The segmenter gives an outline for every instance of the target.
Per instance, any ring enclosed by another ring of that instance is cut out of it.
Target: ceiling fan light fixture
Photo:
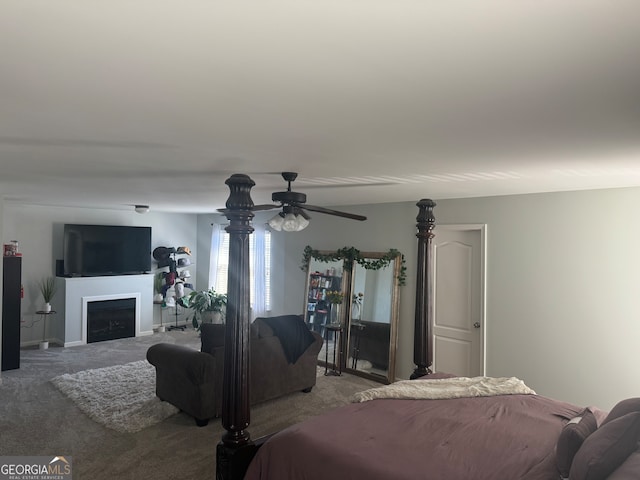
[[[307,227],[310,222],[301,215],[291,212],[283,213],[285,212],[280,212],[268,221],[268,225],[273,229],[277,231],[295,232],[300,231]]]
[[[298,224],[297,217],[295,214],[291,213],[287,213],[283,219],[282,230],[289,232],[293,232],[298,231]]]
[[[309,220],[305,218],[301,215],[298,215],[298,224],[299,226],[298,231],[302,230],[308,226],[309,224]]]
[[[135,205],[134,209],[136,213],[143,214],[148,213],[150,209],[151,208],[147,205]]]
[[[283,225],[284,219],[281,213],[278,213],[268,221],[268,225],[273,229],[277,231],[281,231]]]

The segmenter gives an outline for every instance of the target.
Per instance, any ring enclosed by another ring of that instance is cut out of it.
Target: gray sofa
[[[323,341],[318,333],[309,331],[299,315],[267,318],[258,318],[251,324],[250,345],[250,402],[254,404],[298,391],[309,392],[316,383],[317,359]],[[156,367],[156,393],[159,398],[172,404],[194,417],[199,426],[207,425],[209,419],[221,416],[224,345],[224,325],[203,324],[201,331],[201,351],[178,345],[162,343],[151,346],[147,352],[147,360]],[[292,343],[291,332],[295,333]]]

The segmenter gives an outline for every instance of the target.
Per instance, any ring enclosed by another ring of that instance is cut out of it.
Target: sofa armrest
[[[192,383],[199,384],[213,382],[216,377],[216,364],[218,363],[221,370],[223,354],[223,347],[215,348],[211,354],[198,351],[184,346],[164,343],[160,343],[152,346],[147,351],[147,360],[158,369],[175,372],[177,374],[187,376]]]
[[[304,353],[304,355],[311,355],[317,357],[322,347],[324,341],[321,335],[315,331],[311,332],[314,337],[314,343],[311,344]]]

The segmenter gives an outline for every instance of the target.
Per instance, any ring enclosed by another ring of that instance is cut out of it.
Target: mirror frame
[[[387,252],[361,252],[353,247],[345,247],[335,251],[325,250],[315,250],[308,246],[304,250],[303,261],[300,268],[306,272],[304,314],[305,323],[308,319],[307,301],[310,284],[310,269],[311,259],[326,263],[343,260],[342,291],[344,295],[341,311],[341,322],[345,327],[340,342],[340,363],[341,370],[355,375],[386,383],[392,383],[395,379],[396,357],[397,348],[399,313],[399,287],[404,285],[406,280],[406,269],[404,256],[397,249],[391,249]],[[394,280],[391,295],[391,308],[388,369],[386,376],[350,368],[347,363],[350,340],[350,327],[353,293],[353,269],[355,262],[368,270],[377,270],[388,267],[393,262],[393,276]],[[324,362],[319,359],[319,364],[324,365]]]

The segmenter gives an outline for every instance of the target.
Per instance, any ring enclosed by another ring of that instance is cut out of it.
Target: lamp
[[[270,227],[277,231],[295,232],[300,231],[307,227],[309,224],[308,218],[305,218],[305,215],[301,211],[296,212],[292,206],[284,206],[283,211],[278,213],[268,221]]]
[[[135,205],[135,212],[140,214],[144,214],[150,211],[148,210],[150,209],[148,205]]]

